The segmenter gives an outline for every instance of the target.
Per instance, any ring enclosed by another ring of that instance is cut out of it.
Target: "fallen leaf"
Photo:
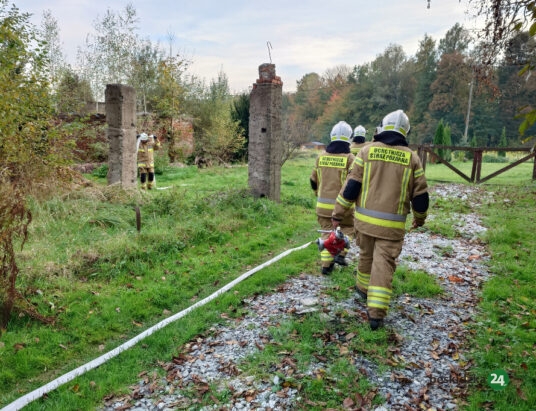
[[[25,349],[25,344],[23,343],[18,343],[14,344],[13,348],[14,348],[16,352],[23,349],[24,347]]]
[[[349,409],[353,407],[355,403],[354,402],[352,399],[347,397],[348,398],[345,398],[343,402],[343,406],[345,409]]]
[[[449,281],[456,283],[463,282],[463,279],[459,277],[452,275],[448,277]]]

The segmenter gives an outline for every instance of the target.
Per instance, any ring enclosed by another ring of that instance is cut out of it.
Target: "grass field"
[[[106,187],[104,179],[94,178],[95,186],[31,205],[33,216],[28,244],[17,255],[19,270],[18,288],[39,312],[56,318],[54,325],[44,325],[26,316],[14,316],[0,340],[0,407],[121,344],[149,327],[209,295],[247,270],[286,250],[313,240],[318,236],[313,195],[308,182],[315,153],[308,153],[285,164],[282,171],[281,203],[251,198],[247,192],[247,166],[198,170],[194,167],[170,168],[157,177],[158,186],[167,189],[148,192],[125,192]],[[492,257],[490,268],[494,276],[482,289],[481,318],[477,319],[468,347],[475,363],[474,370],[481,377],[492,368],[506,368],[513,382],[504,391],[494,392],[486,386],[474,386],[467,409],[536,409],[536,336],[535,332],[536,296],[536,240],[534,236],[536,185],[531,180],[533,162],[519,166],[483,185],[484,189],[494,191],[496,200],[477,210],[484,215],[489,231],[486,238]],[[318,272],[317,251],[310,246],[271,266],[199,310],[160,331],[98,368],[51,392],[46,399],[38,400],[28,406],[27,410],[94,409],[106,395],[124,393],[142,370],[153,369],[158,360],[172,357],[182,345],[214,323],[220,322],[222,311],[232,318],[243,297],[269,291],[288,278],[303,272]],[[307,396],[336,408],[338,398],[330,392],[329,378],[323,384],[311,382]],[[390,347],[385,333],[369,335],[362,326],[364,335],[359,349],[380,352]],[[463,181],[444,166],[428,164],[426,173],[430,183]],[[505,165],[484,163],[483,176]],[[141,231],[136,230],[136,206],[141,210]],[[453,212],[452,205],[440,204],[442,214]],[[367,384],[352,389],[366,393]],[[470,173],[471,162],[459,165]],[[344,294],[346,280],[341,279],[340,293]],[[407,279],[424,273],[404,273]],[[296,342],[295,350],[305,349]],[[349,388],[352,375],[344,385]]]

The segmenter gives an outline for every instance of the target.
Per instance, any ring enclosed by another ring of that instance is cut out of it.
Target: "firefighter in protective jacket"
[[[317,218],[321,229],[325,231],[332,230],[331,216],[340,190],[345,181],[355,157],[350,153],[350,140],[352,136],[352,127],[347,123],[341,120],[331,129],[331,142],[317,158],[310,179],[311,187],[317,196],[316,209]],[[323,249],[320,253],[322,273],[328,275],[333,270],[334,264],[347,265],[345,257],[348,250],[346,249],[334,257],[327,249]],[[340,226],[342,232],[351,240],[355,237],[354,232],[354,219],[352,210],[347,210],[341,215]],[[330,234],[324,233],[321,239],[326,240]]]
[[[396,260],[402,249],[405,233],[406,217],[412,210],[413,216],[413,227],[421,226],[425,223],[429,202],[427,183],[420,159],[408,146],[406,138],[410,130],[410,124],[407,116],[401,109],[384,116],[381,127],[381,132],[375,136],[374,141],[361,149],[356,158],[352,169],[345,184],[340,191],[333,213],[333,227],[339,225],[348,209],[355,205],[356,230],[359,236],[360,248],[360,256],[356,276],[356,289],[361,298],[366,299],[370,327],[374,330],[382,326],[389,307],[392,293],[392,280],[396,265]]]
[[[154,150],[158,150],[161,146],[160,141],[153,135],[147,135],[146,133],[142,133],[137,136],[137,164],[139,172],[141,185],[141,189],[152,189],[155,183],[154,164]]]

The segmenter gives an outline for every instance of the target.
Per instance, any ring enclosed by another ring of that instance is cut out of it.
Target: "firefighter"
[[[372,331],[382,327],[389,307],[392,293],[392,280],[396,265],[396,260],[402,249],[405,234],[406,216],[412,211],[414,228],[424,225],[429,204],[429,197],[426,180],[420,159],[408,146],[406,138],[410,130],[410,124],[407,115],[400,109],[385,116],[382,122],[380,133],[375,136],[374,141],[360,150],[349,175],[337,198],[333,213],[333,227],[338,226],[345,217],[347,210],[355,204],[355,217],[360,246],[360,256],[356,276],[356,289],[359,296],[366,301],[369,323]]]
[[[147,189],[151,190],[155,185],[154,162],[154,150],[158,150],[161,146],[161,144],[157,137],[153,135],[147,135],[146,133],[142,133],[137,136],[137,164],[139,172],[141,185],[141,189]]]
[[[337,196],[348,174],[355,157],[350,151],[350,141],[352,134],[352,127],[344,121],[340,121],[332,127],[330,135],[331,142],[317,158],[310,177],[311,187],[317,197],[316,208],[317,219],[322,230],[327,231],[332,230],[331,218]],[[346,248],[335,257],[326,249],[320,250],[321,266],[322,274],[328,275],[332,272],[335,263],[343,266],[348,265],[346,261],[345,256],[348,251]],[[351,241],[354,237],[354,219],[352,209],[341,214],[340,225],[341,230]],[[329,233],[323,233],[321,239],[325,240],[329,237]]]
[[[355,128],[350,149],[353,155],[356,156],[357,154],[360,150],[366,143],[366,129],[361,125],[359,125]]]

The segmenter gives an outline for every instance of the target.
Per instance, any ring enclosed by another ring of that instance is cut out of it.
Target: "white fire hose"
[[[161,321],[130,340],[99,357],[61,376],[41,387],[21,397],[0,410],[1,411],[14,411],[19,410],[30,403],[62,385],[87,372],[103,364],[152,334],[156,331],[181,318],[195,309],[206,304],[227,291],[253,274],[268,266],[295,251],[303,249],[309,246],[311,241],[301,246],[286,251],[264,263],[243,274],[209,296],[178,313]]]

